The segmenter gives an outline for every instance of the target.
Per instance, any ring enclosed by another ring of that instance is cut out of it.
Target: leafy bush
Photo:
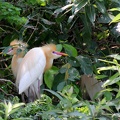
[[[70,55],[68,57],[59,59],[59,60],[54,62],[54,66],[44,74],[45,88],[51,89],[43,92],[47,95],[42,95],[41,99],[32,103],[27,104],[21,111],[18,110],[14,113],[9,115],[6,119],[22,119],[26,118],[33,119],[67,119],[101,119],[111,119],[115,120],[119,118],[120,107],[119,104],[120,99],[120,95],[119,88],[120,90],[119,77],[120,73],[119,66],[119,55],[113,56],[114,60],[112,60],[106,56],[112,53],[119,53],[120,34],[117,29],[119,28],[117,23],[120,22],[120,16],[119,11],[120,2],[117,0],[80,0],[82,1],[74,0],[49,1],[47,0],[21,0],[17,1],[0,2],[1,15],[0,18],[0,47],[4,47],[8,46],[13,39],[17,38],[26,42],[29,44],[29,49],[43,44],[49,43],[53,43],[57,44],[59,51],[63,50]],[[97,97],[93,100],[84,100],[81,92],[80,81],[83,74],[87,75],[89,77],[96,76],[96,78],[105,82],[103,85],[104,89],[95,96]],[[14,79],[11,75],[10,64],[11,58],[7,56],[0,56],[0,74],[1,78],[9,79],[14,81]],[[9,100],[9,92],[11,96],[17,95],[12,88],[12,82],[8,81],[2,81],[2,82],[0,91],[4,91],[0,96],[1,100],[7,97]],[[0,109],[5,111],[4,104]],[[4,119],[4,113],[1,112],[2,118],[0,119]],[[98,67],[103,67],[98,69],[98,73],[97,70]]]
[[[23,17],[20,17],[20,11],[21,9],[17,7],[16,7],[11,4],[7,2],[0,2],[0,7],[1,11],[0,20],[7,20],[10,24],[14,25],[13,24],[19,25],[23,25],[27,22],[27,18]]]

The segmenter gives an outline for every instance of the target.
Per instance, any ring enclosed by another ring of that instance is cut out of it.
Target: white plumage
[[[46,58],[43,51],[39,46],[38,48],[34,48],[29,51],[23,59],[19,68],[17,77],[16,84],[19,89],[19,94],[23,93],[25,91],[31,86],[32,91],[36,91],[34,94],[37,94],[38,92],[35,90],[39,90],[39,87],[42,82],[42,76],[45,68],[46,62]],[[37,84],[40,83],[39,85]],[[39,80],[41,81],[38,81]]]
[[[16,86],[17,86],[19,90],[19,94],[25,93],[28,98],[28,102],[33,101],[38,98],[39,98],[40,94],[40,85],[42,84],[43,80],[43,75],[44,71],[48,70],[52,65],[53,64],[53,60],[58,58],[62,56],[62,55],[66,56],[67,54],[59,52],[56,51],[56,45],[52,44],[49,44],[42,47],[37,47],[32,49],[26,54],[24,58],[23,58],[18,71],[16,82]]]

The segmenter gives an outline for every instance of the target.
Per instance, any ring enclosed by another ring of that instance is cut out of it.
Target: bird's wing
[[[46,58],[42,49],[40,48],[34,48],[32,49],[26,54],[21,63],[19,68],[16,82],[17,86],[19,86],[19,94],[21,94],[23,92],[39,78],[41,81],[42,79],[42,75],[44,71],[46,63]]]

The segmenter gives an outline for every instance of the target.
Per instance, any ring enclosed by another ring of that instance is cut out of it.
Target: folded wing
[[[41,79],[40,84],[42,83],[42,75],[44,71],[46,63],[46,58],[43,51],[39,46],[38,48],[34,48],[29,51],[25,56],[22,61],[19,68],[17,77],[16,84],[19,89],[19,94],[21,94],[23,92],[36,82],[39,78],[40,81]]]

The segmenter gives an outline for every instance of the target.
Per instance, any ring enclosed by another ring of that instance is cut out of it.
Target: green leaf
[[[110,80],[110,79],[105,82],[102,86],[103,87],[114,84],[120,81],[120,77],[118,77],[112,80]]]
[[[98,22],[101,23],[108,23],[112,20],[112,16],[109,15],[111,14],[106,13],[105,14],[101,14],[99,18],[98,17]]]
[[[104,96],[106,99],[106,101],[108,101],[112,100],[112,96],[111,92],[107,91],[104,92]]]
[[[110,23],[111,24],[112,23],[119,22],[120,20],[120,13],[116,15]]]
[[[68,19],[68,23],[72,22],[73,19],[78,12],[84,7],[85,7],[86,4],[87,6],[88,0],[83,0],[81,1],[77,4],[74,4],[72,8],[73,14],[74,15],[71,15]]]
[[[55,13],[53,14],[58,14],[69,8],[73,6],[75,4],[69,4],[61,8],[59,8],[53,12]]]
[[[61,91],[64,87],[66,85],[66,81],[63,81],[59,83],[57,87],[57,91]]]
[[[77,80],[75,79],[79,80],[80,79],[80,75],[77,69],[72,67],[69,69],[68,70],[68,75],[69,73],[68,77],[69,75],[68,80],[73,81]]]
[[[107,75],[96,75],[95,78],[98,79],[102,79],[108,77]]]
[[[89,6],[87,7],[86,8],[86,13],[91,23],[94,25],[95,17],[96,19],[96,14],[94,6]]]
[[[117,8],[118,7],[109,9],[109,11],[120,11],[120,8],[119,7]]]
[[[57,97],[61,100],[63,100],[63,98],[56,92],[51,90],[45,89],[44,90],[49,92],[56,96]]]
[[[84,74],[91,75],[93,74],[92,63],[90,59],[86,57],[82,56],[79,55],[77,58],[77,59],[81,65],[81,68]]]
[[[71,66],[75,67],[79,67],[80,65],[79,61],[74,57],[68,57],[68,62]]]
[[[76,57],[78,54],[77,50],[76,49],[76,48],[71,45],[67,44],[63,44],[63,46],[66,52],[69,56]]]
[[[62,49],[62,44],[58,44],[56,45],[57,51],[61,51]]]
[[[106,8],[104,4],[104,2],[96,1],[96,4],[99,11],[104,14],[105,12],[106,14]]]
[[[54,66],[52,68],[46,71],[44,75],[44,79],[45,83],[49,89],[51,89],[53,85],[54,77],[54,75],[58,73],[58,68]]]
[[[116,54],[113,54],[108,56],[109,57],[111,57],[115,59],[120,60],[120,55]]]
[[[120,90],[119,90],[116,96],[116,98],[119,98],[120,96]]]
[[[52,25],[56,23],[54,22],[48,21],[47,19],[41,18],[41,20],[44,24],[48,25]]]
[[[104,83],[102,86],[102,87],[106,87],[106,86],[110,85],[116,81],[114,81],[117,77],[118,79],[119,73],[118,71],[117,73],[116,73],[112,76],[105,82]]]
[[[25,105],[25,103],[17,103],[12,106],[13,110],[15,108],[17,108],[21,106]]]

